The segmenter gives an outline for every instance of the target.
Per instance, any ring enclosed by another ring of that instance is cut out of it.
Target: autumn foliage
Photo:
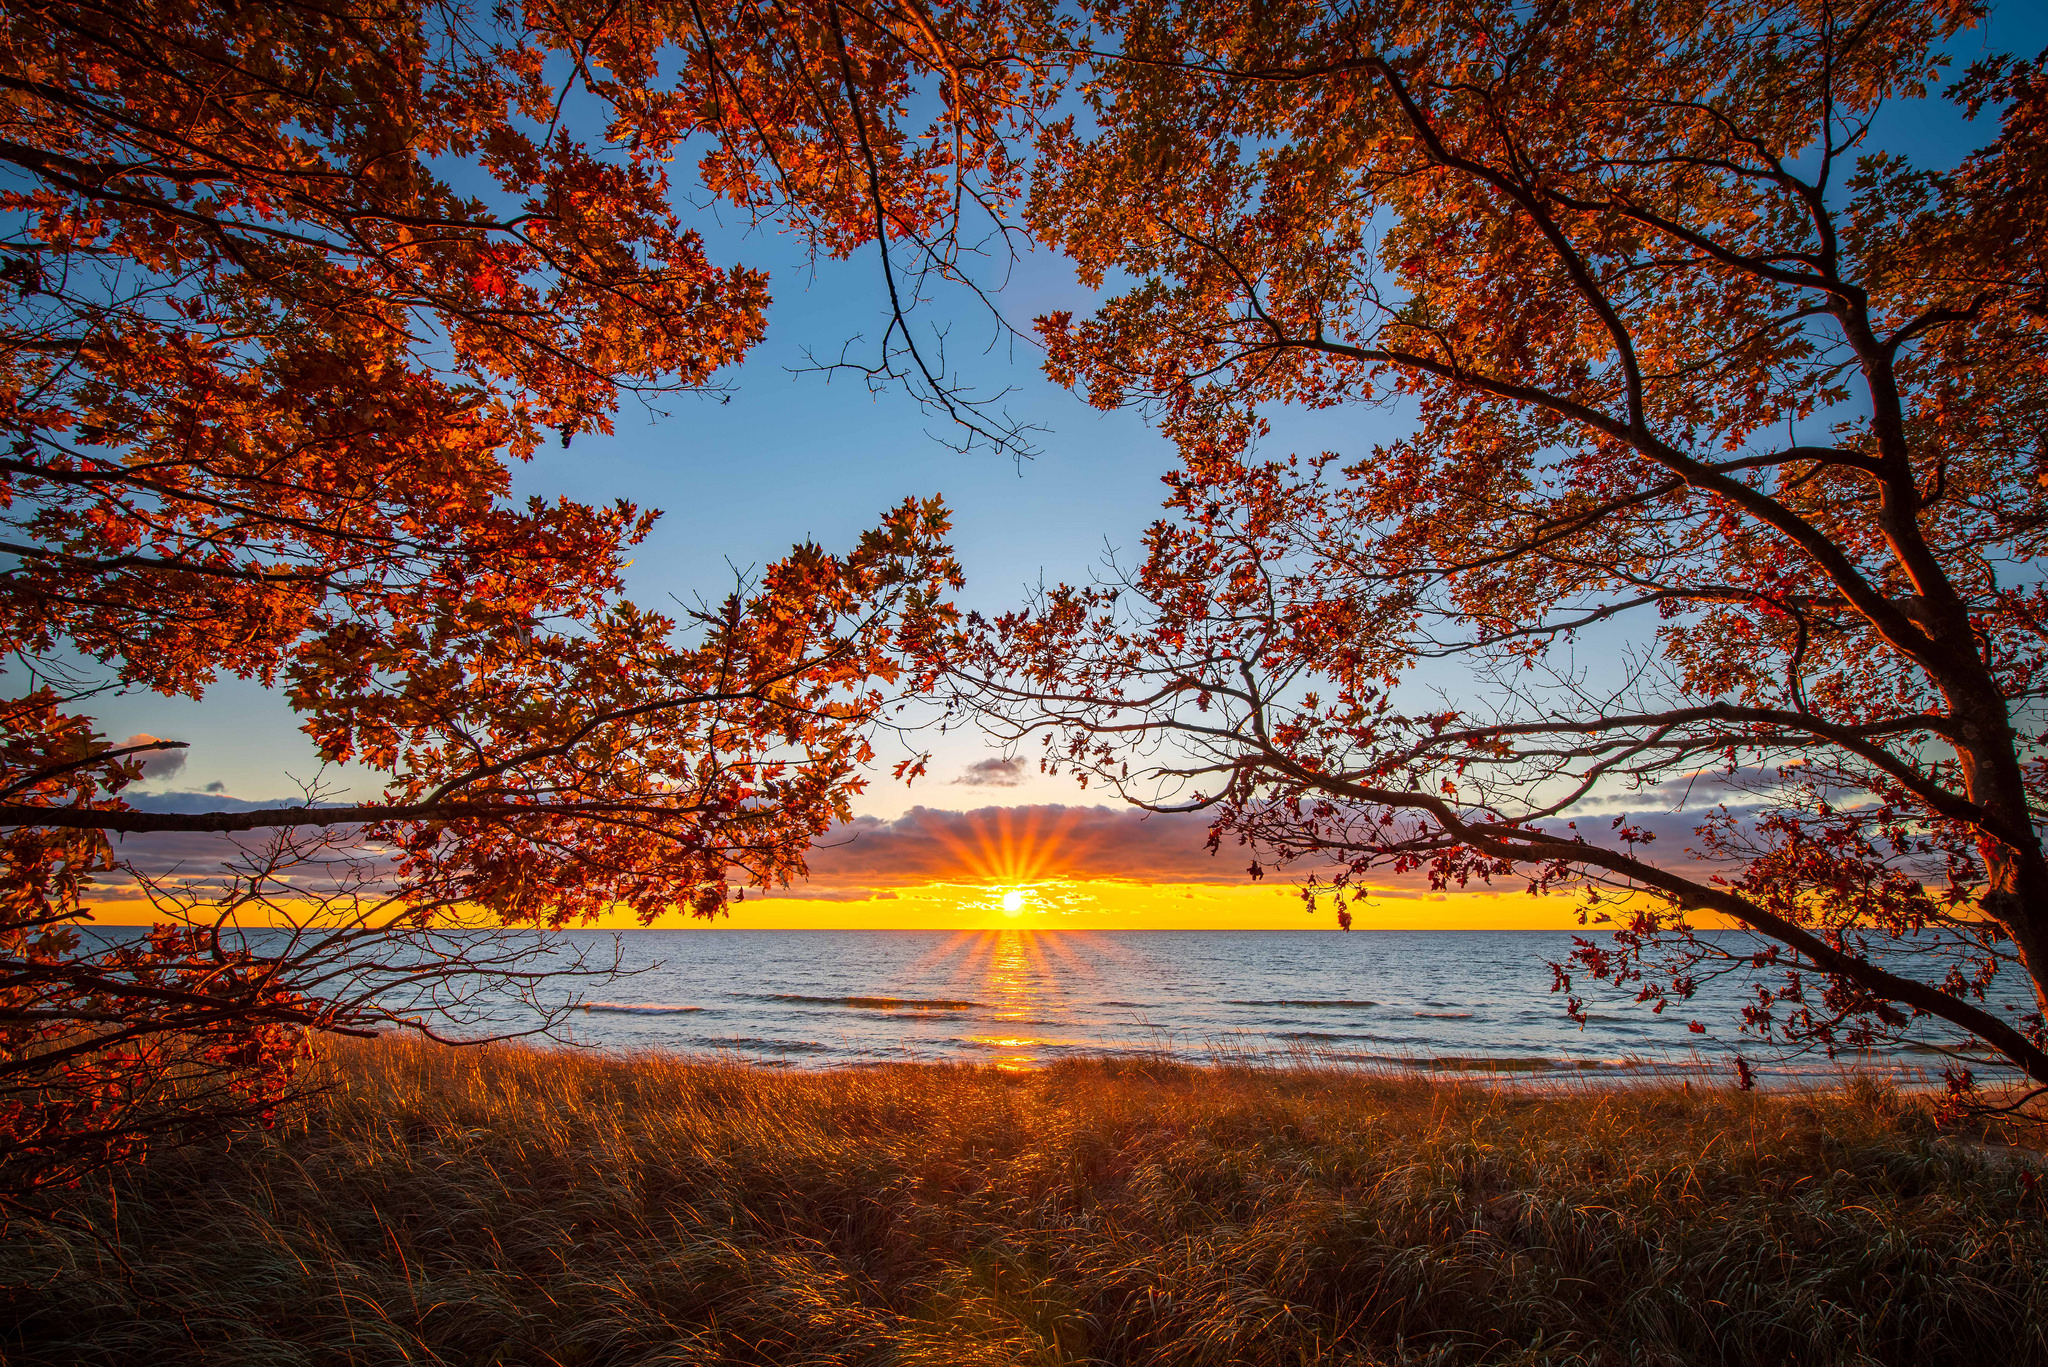
[[[0,1183],[6,1202],[193,1118],[262,1111],[275,1102],[303,1028],[359,1028],[395,1013],[377,992],[334,993],[302,954],[259,950],[235,918],[287,903],[294,852],[324,865],[349,841],[384,860],[374,887],[360,869],[299,884],[358,938],[321,941],[320,963],[376,963],[378,938],[457,907],[499,923],[560,926],[607,908],[718,915],[735,885],[788,878],[858,785],[879,700],[907,687],[956,578],[937,501],[907,501],[844,554],[808,545],[691,614],[654,614],[621,598],[620,568],[655,516],[630,505],[513,499],[510,467],[542,443],[606,430],[620,401],[707,386],[761,338],[769,281],[758,268],[716,260],[677,207],[704,192],[840,256],[879,238],[941,255],[964,205],[999,206],[1019,189],[1002,133],[1042,95],[1003,55],[1007,20],[987,5],[513,5],[26,1],[0,15],[0,302],[1,645],[22,663],[0,721],[0,821],[7,829],[0,942],[0,1138],[22,1156]],[[122,796],[153,748],[114,747],[93,728],[89,698],[105,688],[193,696],[229,676],[285,690],[322,755],[389,774],[381,797],[270,810],[175,814],[135,810]],[[117,945],[77,931],[86,885],[123,871],[112,833],[270,831],[214,900],[154,888],[179,929]]]
[[[1051,132],[1036,167],[1029,219],[1109,295],[1092,316],[1041,319],[1052,372],[1102,405],[1145,405],[1181,448],[1167,509],[1136,565],[985,624],[965,692],[984,715],[1140,803],[1210,811],[1218,839],[1311,874],[1310,897],[1334,894],[1345,924],[1374,878],[1414,873],[1440,889],[1494,880],[1583,893],[1589,922],[1614,924],[1556,970],[1576,1012],[1589,977],[1678,1010],[1707,974],[1744,974],[1755,993],[1744,1025],[1765,1039],[1853,1049],[1933,1016],[2048,1085],[2043,1023],[1991,1009],[1985,987],[2001,971],[2048,988],[2048,856],[2040,834],[2048,598],[2040,587],[2048,404],[2048,80],[2041,62],[1991,56],[1956,71],[1942,54],[1982,14],[1970,4],[1492,4],[1235,5],[1194,2],[1095,6],[1084,115]],[[1982,148],[1947,163],[1913,154],[1884,121],[1937,86]],[[1339,452],[1287,454],[1268,436],[1285,408],[1346,424]]]

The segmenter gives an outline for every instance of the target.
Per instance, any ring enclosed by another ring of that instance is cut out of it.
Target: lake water
[[[1841,1065],[1817,1056],[1784,1056],[1736,1033],[1739,985],[1714,986],[1660,1016],[1627,1000],[1588,993],[1593,1015],[1583,1029],[1566,1017],[1545,961],[1566,955],[1571,936],[1560,932],[984,932],[684,930],[631,932],[620,938],[630,975],[587,991],[568,1028],[573,1041],[614,1048],[673,1050],[801,1068],[933,1059],[1028,1069],[1072,1056],[1169,1050],[1193,1059],[1314,1057],[1361,1064],[1531,1076],[1655,1076],[1686,1069],[1725,1070],[1738,1047],[1766,1077],[1833,1075]],[[1844,1061],[1931,1080],[1943,1062],[1933,1051],[1908,1049],[1881,1058]],[[2015,976],[2000,1003],[2017,1006],[2024,999]],[[1705,1037],[1687,1031],[1689,1018],[1709,1027]]]

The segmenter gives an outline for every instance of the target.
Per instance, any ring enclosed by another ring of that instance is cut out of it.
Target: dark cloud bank
[[[1046,804],[957,811],[918,807],[891,821],[867,816],[833,829],[811,852],[812,885],[822,888],[852,884],[879,886],[965,880],[1116,879],[1150,882],[1233,882],[1245,879],[1243,852],[1229,847],[1212,857],[1206,849],[1208,822],[1204,817],[1149,814],[1127,809]]]

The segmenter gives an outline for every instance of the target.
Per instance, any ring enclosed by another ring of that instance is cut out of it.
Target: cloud
[[[154,832],[113,836],[113,853],[117,859],[148,875],[162,876],[174,873],[189,875],[209,875],[261,848],[270,832],[236,833],[204,832]]]
[[[875,900],[897,900],[901,897],[897,891],[862,885],[822,888],[799,882],[788,888],[761,889],[751,888],[746,889],[746,901],[750,903],[758,899],[778,899],[793,898],[814,902],[848,903]]]
[[[268,829],[243,832],[155,832],[115,835],[113,851],[116,857],[146,875],[197,877],[216,875],[225,866],[268,848],[276,833]],[[208,792],[124,793],[131,806],[142,811],[185,814],[240,812],[305,805],[303,798],[250,801]],[[318,874],[309,870],[305,876],[317,879]]]
[[[306,805],[302,797],[262,800],[246,800],[221,795],[216,785],[209,784],[203,792],[181,791],[136,795],[128,799],[130,805],[141,811],[194,814],[220,811],[237,812],[282,808]]]
[[[1789,776],[1775,767],[1743,766],[1732,771],[1716,768],[1668,778],[1642,788],[1591,795],[1577,804],[1575,811],[1611,814],[1622,812],[1635,813],[1653,809],[1670,813],[1703,812],[1724,802],[1732,806],[1760,804],[1799,780],[1799,768],[1794,766]]]
[[[1027,775],[1026,764],[1021,758],[989,758],[970,765],[962,776],[952,781],[957,785],[977,787],[1015,787],[1025,782]]]
[[[1556,836],[1580,838],[1590,845],[1616,850],[1625,848],[1612,824],[1617,816],[1624,817],[1628,826],[1653,837],[1648,843],[1635,846],[1633,856],[1652,866],[1696,876],[1729,863],[1726,858],[1707,858],[1699,829],[1708,817],[1708,803],[1698,803],[1689,811],[1645,810],[1583,812],[1537,823],[1538,827]],[[1738,833],[1752,831],[1759,818],[1774,809],[1770,804],[1739,804],[1731,802],[1725,805]],[[1576,819],[1576,828],[1567,823]]]
[[[188,751],[183,749],[150,752],[140,756],[144,781],[169,778],[184,770]],[[167,739],[147,733],[137,733],[127,738],[121,745],[128,747],[150,744]]]
[[[1150,814],[1129,809],[1042,804],[955,811],[918,807],[892,821],[868,816],[838,826],[813,846],[809,856],[812,887],[881,886],[957,881],[1031,882],[1050,879],[1115,879],[1148,882],[1248,882],[1244,852],[1230,845],[1214,856],[1206,848],[1208,819],[1198,815]]]
[[[1215,855],[1207,849],[1208,817],[1200,815],[1149,814],[1131,809],[1046,804],[990,807],[964,811],[918,807],[891,821],[867,816],[835,827],[809,851],[810,879],[787,894],[806,898],[867,896],[882,888],[952,882],[1024,883],[1056,879],[1226,885],[1247,884],[1251,852],[1229,840]],[[1662,867],[1700,869],[1697,829],[1709,804],[1696,800],[1693,811],[1658,810],[1639,801],[1628,815],[1629,825],[1655,834],[1654,843],[1636,848],[1638,856]],[[1582,815],[1573,831],[1559,818],[1539,824],[1558,835],[1579,835],[1594,846],[1620,847],[1611,823],[1618,812],[1612,809]],[[1422,871],[1399,875],[1384,869],[1366,877],[1378,896],[1424,898],[1435,895]],[[1318,870],[1305,861],[1282,869],[1267,865],[1267,879],[1283,883]],[[1729,801],[1728,812],[1746,826],[1765,808]],[[1520,886],[1512,875],[1493,884],[1496,889]],[[1716,796],[1739,796],[1724,788]]]

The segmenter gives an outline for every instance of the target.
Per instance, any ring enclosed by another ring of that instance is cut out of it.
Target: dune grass
[[[324,1063],[332,1088],[287,1124],[219,1149],[164,1153],[76,1205],[109,1239],[18,1226],[0,1247],[0,1357],[7,1363],[1031,1364],[1696,1363],[2008,1363],[2048,1361],[2048,1213],[2031,1164],[1934,1134],[1916,1105],[1870,1084],[1827,1096],[1586,1089],[1546,1094],[1310,1068],[1262,1069],[1097,1062],[1020,1075],[933,1065],[800,1074],[667,1058],[380,1042],[339,1048]]]

